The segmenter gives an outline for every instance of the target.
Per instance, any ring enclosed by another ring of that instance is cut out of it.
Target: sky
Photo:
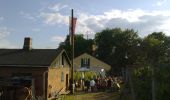
[[[0,48],[22,48],[23,46],[24,37],[32,37],[33,48],[38,49],[38,48],[43,49],[54,49],[58,47],[59,43],[64,41],[66,37],[69,33],[69,17],[71,14],[71,9],[74,9],[74,16],[77,17],[76,34],[82,33],[86,37],[87,35],[92,38],[94,38],[95,33],[107,28],[114,28],[119,27],[123,29],[133,29],[138,32],[140,37],[144,37],[153,32],[164,32],[168,36],[170,36],[170,0],[0,0]]]

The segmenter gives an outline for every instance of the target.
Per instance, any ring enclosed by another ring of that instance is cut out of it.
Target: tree
[[[81,54],[86,52],[87,53],[92,55],[92,50],[93,40],[91,39],[85,39],[83,36],[83,34],[79,34],[75,35],[75,57],[81,55]]]
[[[121,31],[121,30],[120,28],[117,28],[113,29],[106,29],[100,32],[96,33],[95,38],[95,42],[97,46],[96,56],[103,61],[104,61],[109,64],[110,64],[110,59],[111,61],[110,57],[112,54],[110,53],[113,53],[112,50],[114,46],[114,39],[113,39],[115,34],[118,33],[122,32]]]
[[[117,72],[118,70],[120,75],[120,68],[126,66],[128,64],[132,64],[134,63],[136,59],[135,52],[131,52],[133,51],[138,47],[136,46],[140,43],[140,39],[137,33],[133,29],[129,29],[123,30],[119,28],[116,28],[112,29],[106,29],[100,32],[96,33],[95,38],[95,42],[98,48],[97,47],[97,51],[96,56],[103,61],[104,61],[112,66],[112,72]],[[125,57],[126,56],[128,56],[128,62],[127,59]]]
[[[132,29],[127,29],[123,31],[121,32],[123,33],[116,34],[114,37],[114,41],[116,48],[115,53],[115,57],[118,59],[115,59],[120,66],[122,62],[127,65],[128,64],[129,66],[129,64],[131,65],[135,63],[136,61],[136,54],[137,56],[136,52],[133,52],[137,50],[138,46],[140,43],[140,39],[137,32],[136,32]],[[121,65],[124,66],[126,65]],[[127,59],[128,57],[128,61]]]
[[[75,34],[74,39],[75,44],[74,42],[75,46],[75,57],[81,55],[81,54],[86,52],[87,53],[92,54],[92,50],[93,40],[91,39],[85,39],[83,36],[83,34]],[[70,58],[71,55],[71,51],[70,38],[68,34],[67,36],[64,42],[63,42],[59,44],[59,48],[57,49],[65,49],[67,52]]]
[[[160,32],[152,32],[154,33],[150,34],[146,37],[143,40],[140,47],[143,55],[142,57],[144,61],[142,62],[145,63],[142,67],[139,68],[135,71],[139,71],[139,69],[141,69],[143,70],[139,72],[140,74],[140,78],[139,76],[138,78],[139,74],[134,74],[136,75],[135,84],[137,86],[144,87],[148,87],[146,88],[141,88],[143,89],[138,90],[138,88],[136,88],[137,94],[138,94],[143,91],[144,92],[139,94],[145,94],[141,97],[141,100],[148,98],[148,99],[150,98],[151,100],[151,97],[147,96],[146,91],[151,92],[152,94],[152,100],[155,100],[155,98],[161,98],[158,100],[162,100],[163,98],[159,95],[162,94],[160,91],[165,91],[166,93],[170,93],[163,87],[162,86],[162,82],[165,82],[161,80],[162,78],[165,79],[164,74],[166,77],[167,75],[167,71],[164,70],[165,66],[163,65],[164,61],[164,57],[165,59],[167,55],[166,54],[168,50],[169,46],[169,42],[170,43],[168,38],[164,33]],[[151,85],[147,84],[149,83],[153,83]],[[149,78],[150,80],[150,81],[148,80]],[[166,84],[164,83],[163,83],[164,85]],[[166,86],[169,87],[169,85]],[[148,88],[149,88],[149,90],[147,89]],[[161,63],[161,67],[160,65]],[[168,96],[167,98],[169,98]],[[166,72],[166,75],[165,74]],[[141,84],[142,83],[144,84]],[[165,97],[165,94],[164,95]]]
[[[71,55],[72,51],[71,53],[72,49],[70,45],[70,39],[69,35],[67,35],[65,41],[60,43],[58,49],[65,49],[69,57],[70,59],[71,57]]]

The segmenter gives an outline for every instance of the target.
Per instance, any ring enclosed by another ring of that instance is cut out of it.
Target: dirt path
[[[97,93],[79,93],[74,95],[66,96],[67,97],[63,100],[119,100],[119,94],[114,92],[109,93],[105,92],[99,92]]]

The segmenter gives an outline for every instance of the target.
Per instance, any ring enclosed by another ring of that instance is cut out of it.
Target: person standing
[[[85,92],[89,92],[88,91],[90,87],[90,81],[88,80],[85,81],[85,85],[87,88],[86,87]]]
[[[94,92],[95,86],[95,82],[93,78],[90,82],[91,92]]]

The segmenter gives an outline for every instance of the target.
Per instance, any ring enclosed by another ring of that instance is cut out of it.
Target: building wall
[[[51,93],[57,91],[61,90],[63,87],[65,90],[67,86],[68,88],[69,83],[70,73],[70,69],[69,65],[65,64],[62,68],[61,66],[55,67],[50,67],[49,69],[47,68],[24,68],[18,67],[12,68],[6,67],[0,68],[0,75],[1,79],[2,77],[6,79],[8,79],[13,76],[11,75],[17,73],[23,73],[21,74],[27,73],[31,73],[32,77],[34,81],[34,86],[35,90],[34,92],[36,97],[43,97],[44,94],[46,99],[46,94],[48,98],[49,92],[49,88],[51,92]],[[61,75],[63,71],[64,77],[64,79],[65,80],[61,81]],[[68,75],[68,80],[67,80],[68,82],[66,87],[66,85],[66,75]],[[50,88],[49,86],[51,86],[51,90]],[[44,79],[45,76],[45,81]],[[43,85],[46,84],[45,86]]]
[[[45,72],[49,69],[47,68],[36,68],[30,67],[32,68],[28,67],[23,67],[25,68],[21,67],[13,67],[15,68],[7,67],[0,67],[0,77],[2,77],[6,79],[7,79],[11,78],[13,74],[19,73],[22,74],[26,74],[24,73],[31,74],[32,76],[33,81],[34,79],[34,85],[35,89],[34,94],[35,92],[35,96],[42,96],[43,94],[43,80],[44,82],[43,77],[44,72]]]
[[[70,76],[69,71],[69,67],[65,67],[61,68],[63,67],[59,67],[57,68],[50,68],[48,74],[48,96],[49,98],[51,94],[55,92],[57,92],[62,89],[66,89],[68,87],[69,83],[69,74]],[[67,82],[68,82],[66,87],[66,75],[68,75],[68,77]],[[63,77],[62,76],[63,73]],[[63,80],[61,79],[63,78]]]
[[[14,74],[19,73],[23,74],[27,73],[31,74],[33,83],[34,85],[34,92],[36,97],[38,96],[42,98],[45,96],[46,99],[50,91],[52,92],[57,91],[63,88],[65,89],[68,88],[70,76],[70,64],[66,55],[62,51],[51,64],[51,66],[43,68],[39,67],[35,67],[37,68],[31,66],[25,67],[22,66],[18,67],[17,66],[13,67],[0,67],[0,78],[9,79]],[[63,72],[64,79],[62,81],[61,78]],[[66,77],[67,75],[67,79],[66,81]],[[41,99],[43,100],[45,99]]]
[[[111,69],[111,66],[105,63],[90,55],[86,53],[83,54],[79,56],[74,59],[75,65],[76,68],[80,68],[81,64],[81,59],[84,58],[89,58],[90,60],[90,66],[93,67],[93,66],[97,67],[101,67],[108,71],[109,70]]]
[[[66,57],[61,54],[55,59],[55,60],[52,64],[50,68],[49,67],[48,76],[48,97],[55,92],[57,92],[61,90],[62,89],[68,89],[70,76],[70,66],[67,60],[66,61]],[[67,76],[67,80],[66,78]],[[63,76],[62,75],[63,73]],[[63,78],[63,81],[62,79]]]

